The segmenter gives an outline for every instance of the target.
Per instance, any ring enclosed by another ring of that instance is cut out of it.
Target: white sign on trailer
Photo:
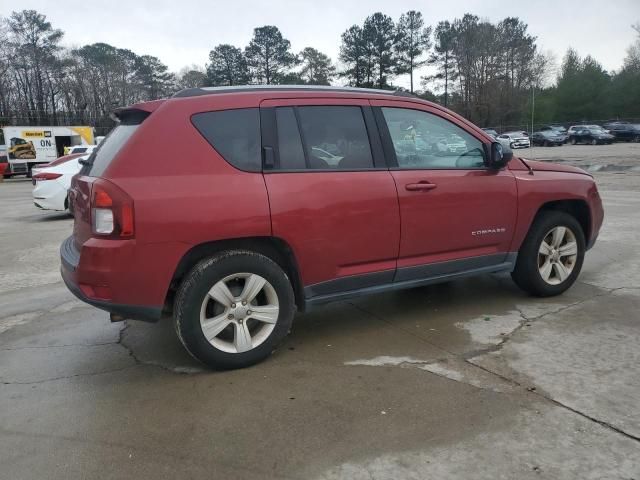
[[[93,128],[85,126],[64,127],[54,126],[14,126],[2,128],[7,150],[7,157],[12,173],[27,173],[34,165],[51,162],[65,153],[64,148],[78,145],[90,145],[94,144]]]

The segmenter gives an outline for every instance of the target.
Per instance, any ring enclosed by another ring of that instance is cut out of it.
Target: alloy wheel
[[[274,288],[266,279],[259,275],[251,273],[237,273],[226,277],[217,282],[208,292],[202,304],[200,314],[200,323],[204,336],[215,348],[228,353],[241,353],[249,351],[263,343],[274,330],[279,314],[279,302],[277,294]]]
[[[557,285],[565,281],[571,274],[576,264],[578,253],[578,244],[575,235],[571,229],[563,226],[557,226],[549,231],[542,240],[538,252],[538,269],[541,276],[544,281],[551,285]]]

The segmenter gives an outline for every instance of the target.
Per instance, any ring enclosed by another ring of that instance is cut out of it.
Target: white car
[[[77,145],[72,147],[71,147],[67,155],[75,154],[80,153],[87,154],[91,154],[97,147],[97,145]]]
[[[521,132],[507,132],[498,136],[497,139],[502,145],[508,147],[512,149],[523,148],[530,148],[530,139]]]
[[[68,202],[67,197],[72,177],[79,172],[82,166],[80,160],[89,158],[89,155],[76,155],[71,154],[62,157],[42,167],[32,169],[33,196],[34,203],[38,208],[46,210],[63,211],[68,210]]]

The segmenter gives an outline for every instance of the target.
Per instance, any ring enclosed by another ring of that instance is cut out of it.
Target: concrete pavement
[[[174,334],[171,322],[110,324],[107,314],[79,302],[59,282],[57,247],[71,231],[71,220],[65,216],[38,211],[30,202],[30,184],[19,179],[0,184],[0,459],[0,479],[65,478],[316,478],[320,479],[537,478],[640,478],[640,247],[640,174],[629,168],[622,173],[596,173],[606,210],[605,225],[596,247],[589,252],[579,282],[563,296],[544,300],[527,297],[514,286],[508,276],[494,275],[333,304],[296,318],[290,338],[268,361],[249,369],[229,372],[206,372],[185,353]],[[621,145],[619,156],[570,160],[630,164],[640,156],[640,145]],[[595,152],[591,147],[562,147],[546,150],[571,157],[574,148]]]

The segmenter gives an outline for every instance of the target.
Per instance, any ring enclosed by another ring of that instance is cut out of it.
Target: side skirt
[[[514,271],[517,256],[517,252],[511,252],[506,255],[502,254],[485,256],[437,263],[418,267],[409,267],[398,269],[395,276],[396,280],[388,282],[371,285],[376,280],[383,278],[380,273],[376,273],[349,277],[313,285],[304,288],[306,309],[331,302],[367,295],[445,282],[483,274]],[[324,293],[329,284],[335,291],[331,293]],[[496,256],[501,259],[501,263],[495,263]],[[341,285],[345,288],[337,290]],[[389,278],[388,273],[383,277]],[[321,294],[315,294],[320,291],[324,292]],[[356,288],[359,283],[362,287]]]

